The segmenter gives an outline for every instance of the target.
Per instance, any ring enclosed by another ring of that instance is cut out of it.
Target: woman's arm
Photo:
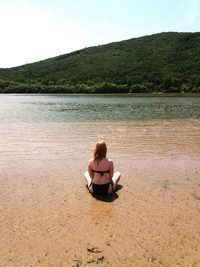
[[[91,161],[93,160],[89,160],[88,165],[88,171],[91,178],[92,180],[94,177],[94,172],[92,170],[91,165]]]
[[[114,165],[112,160],[109,160],[110,162],[109,177],[110,181],[112,186],[114,186],[113,180],[112,179],[114,172]]]

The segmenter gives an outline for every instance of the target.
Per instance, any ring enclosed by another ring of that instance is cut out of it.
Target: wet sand
[[[97,124],[37,124],[33,125],[23,124],[0,124],[1,143],[0,168],[0,266],[50,266],[54,267],[65,266],[145,266],[187,266],[196,267],[200,266],[200,163],[200,120],[170,120],[169,121],[133,122]],[[95,141],[101,138],[105,139],[108,144],[108,151],[110,156],[114,161],[116,169],[120,170],[122,174],[119,190],[113,196],[103,199],[96,199],[89,194],[85,187],[83,175]]]

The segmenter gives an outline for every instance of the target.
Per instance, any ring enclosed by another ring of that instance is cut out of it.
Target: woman
[[[106,143],[103,141],[98,141],[94,149],[93,158],[94,159],[90,159],[88,163],[88,171],[86,171],[84,175],[87,183],[87,186],[90,192],[97,195],[106,195],[114,192],[119,181],[121,176],[120,172],[115,172],[114,174],[114,168],[113,161],[110,159],[106,158],[107,150]]]

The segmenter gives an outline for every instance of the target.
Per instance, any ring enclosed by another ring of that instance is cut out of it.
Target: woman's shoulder
[[[113,160],[109,158],[107,160],[110,165],[113,165]]]
[[[90,164],[94,162],[94,159],[89,159],[88,164]]]

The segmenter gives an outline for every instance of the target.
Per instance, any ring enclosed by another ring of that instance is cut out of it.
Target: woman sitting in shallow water
[[[87,186],[90,192],[97,195],[106,195],[115,192],[116,188],[117,185],[120,179],[121,175],[118,171],[114,173],[114,168],[113,161],[110,159],[106,158],[107,150],[106,143],[103,141],[99,141],[96,145],[94,150],[93,159],[90,159],[88,163],[88,171],[86,171],[84,175],[87,183]]]

